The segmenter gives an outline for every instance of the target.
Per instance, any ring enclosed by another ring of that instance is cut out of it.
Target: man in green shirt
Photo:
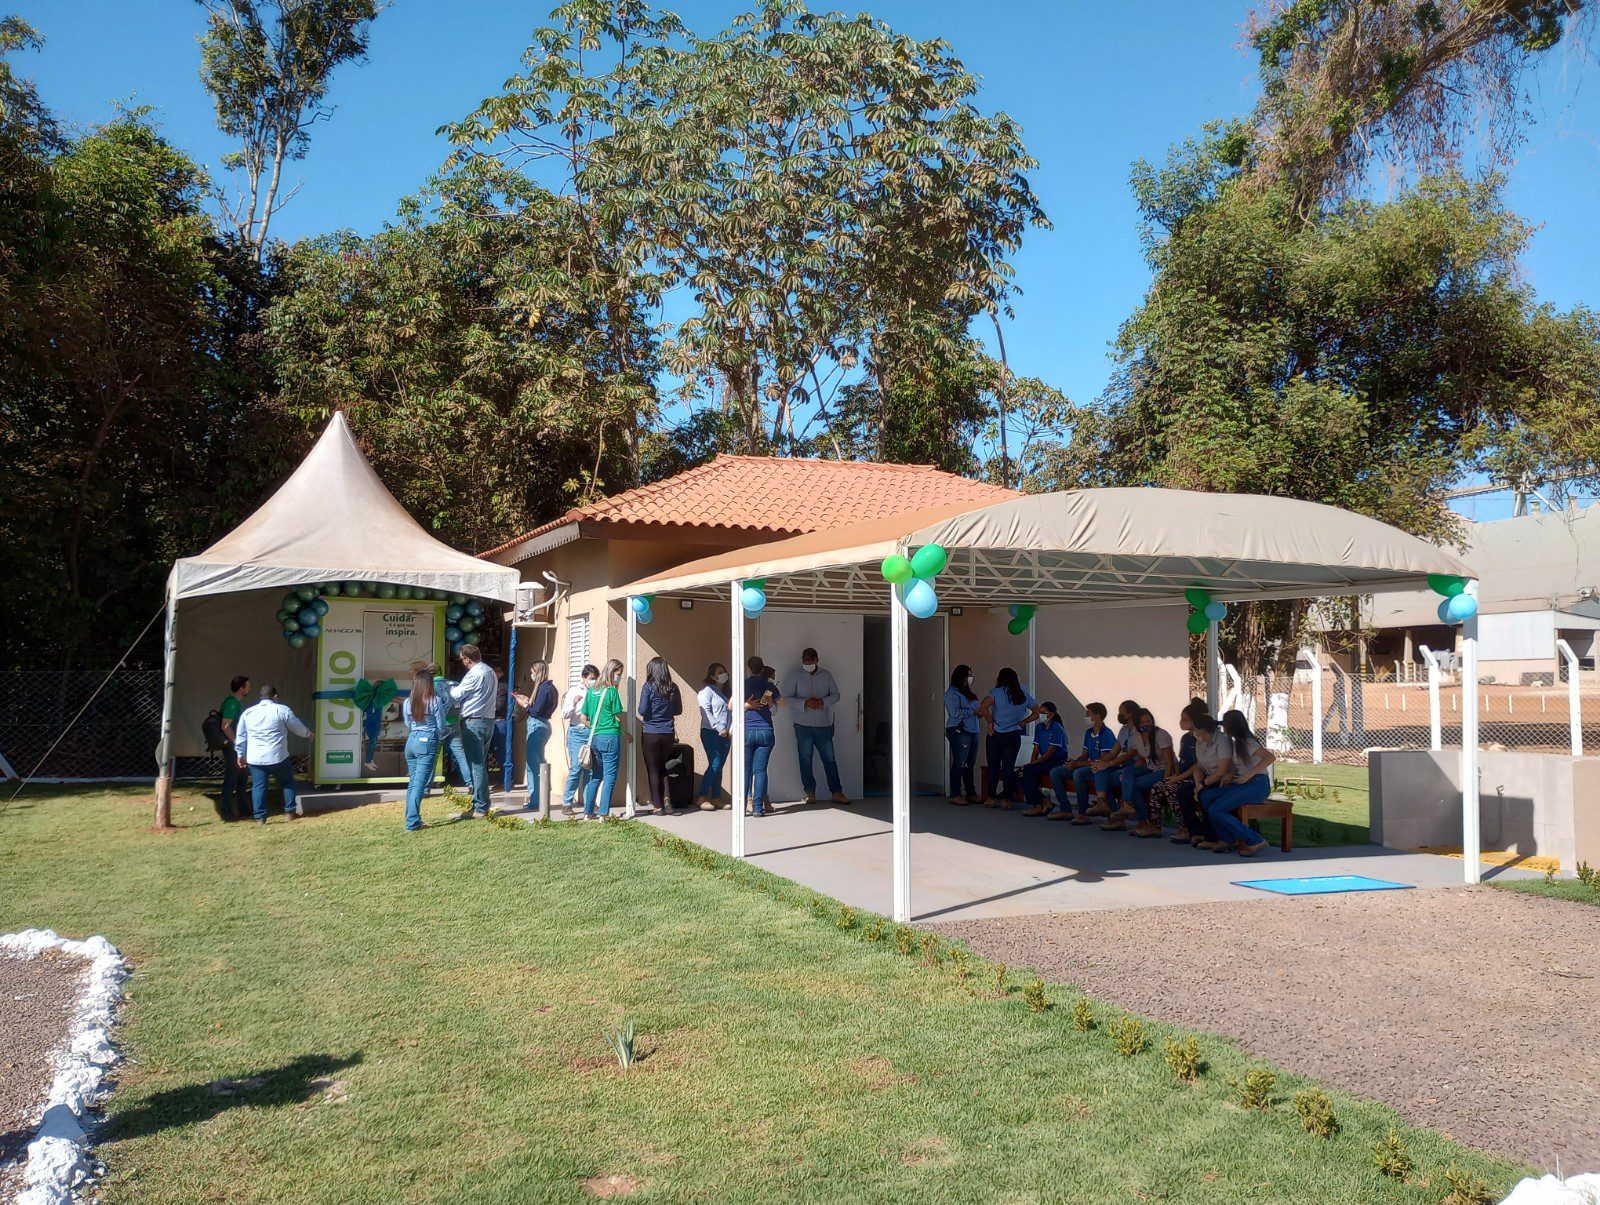
[[[243,819],[250,811],[248,774],[238,766],[238,757],[235,749],[238,721],[243,712],[251,684],[248,676],[239,675],[230,680],[231,693],[224,699],[219,710],[222,730],[227,740],[223,750],[223,779],[220,805],[224,819]]]

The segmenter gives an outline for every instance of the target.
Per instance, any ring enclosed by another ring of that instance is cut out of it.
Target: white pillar
[[[1312,716],[1310,728],[1311,736],[1312,760],[1314,764],[1321,764],[1323,760],[1322,669],[1319,652],[1313,647],[1307,646],[1300,650],[1299,657],[1308,663],[1311,673],[1311,708]]]
[[[1036,680],[1036,666],[1037,662],[1036,647],[1036,634],[1037,614],[1030,619],[1027,629],[1027,650],[1028,661],[1026,683],[1028,692],[1037,699]]]
[[[908,614],[895,589],[890,586],[891,698],[892,710],[890,771],[891,779],[893,835],[893,919],[898,923],[909,923],[911,913],[909,693]]]
[[[1220,678],[1220,659],[1217,621],[1208,621],[1206,632],[1206,698],[1209,711],[1215,716],[1219,706]]]
[[[1567,669],[1569,700],[1569,716],[1571,751],[1573,757],[1582,757],[1582,726],[1580,684],[1581,671],[1578,657],[1565,639],[1558,639],[1557,646],[1565,662]]]
[[[637,814],[636,777],[635,767],[639,743],[637,713],[637,642],[638,620],[631,598],[627,600],[626,621],[625,675],[627,706],[624,731],[630,739],[624,739],[622,751],[625,792],[625,817],[632,819]]]
[[[1428,677],[1430,727],[1430,750],[1437,751],[1442,748],[1442,730],[1440,696],[1440,669],[1437,655],[1427,645],[1419,645],[1419,650],[1427,666]]]
[[[730,852],[734,857],[745,858],[745,731],[744,684],[746,676],[743,608],[741,600],[743,580],[734,580],[730,588],[731,627],[730,632],[730,681],[733,687],[730,698],[731,734],[731,748],[725,764],[729,769],[732,822]]]
[[[1480,829],[1479,778],[1478,619],[1476,614],[1462,622],[1462,694],[1461,707],[1462,729],[1461,776],[1463,819],[1463,855],[1465,883],[1476,884],[1481,880],[1481,842]]]

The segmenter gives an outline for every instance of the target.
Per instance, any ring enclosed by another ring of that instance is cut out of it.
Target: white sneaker
[[[303,803],[297,796],[294,809],[296,816],[303,817],[305,813]]]

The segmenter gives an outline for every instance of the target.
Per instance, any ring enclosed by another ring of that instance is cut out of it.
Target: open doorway
[[[940,615],[910,623],[908,634],[912,789],[940,793],[946,789],[945,776],[946,756],[943,735],[943,694],[948,677],[947,616]],[[887,794],[890,789],[892,696],[889,617],[868,615],[863,618],[863,776],[866,794]]]

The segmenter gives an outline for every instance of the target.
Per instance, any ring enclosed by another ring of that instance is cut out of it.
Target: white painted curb
[[[29,930],[0,936],[0,952],[29,957],[51,948],[90,961],[87,984],[79,997],[65,1046],[54,1054],[55,1074],[38,1130],[28,1147],[23,1169],[24,1185],[15,1205],[64,1205],[73,1199],[73,1189],[90,1178],[94,1167],[89,1155],[88,1113],[104,1093],[106,1076],[119,1057],[112,1043],[112,1029],[122,981],[128,973],[124,959],[104,937],[95,936],[82,941],[65,939],[48,930]]]

